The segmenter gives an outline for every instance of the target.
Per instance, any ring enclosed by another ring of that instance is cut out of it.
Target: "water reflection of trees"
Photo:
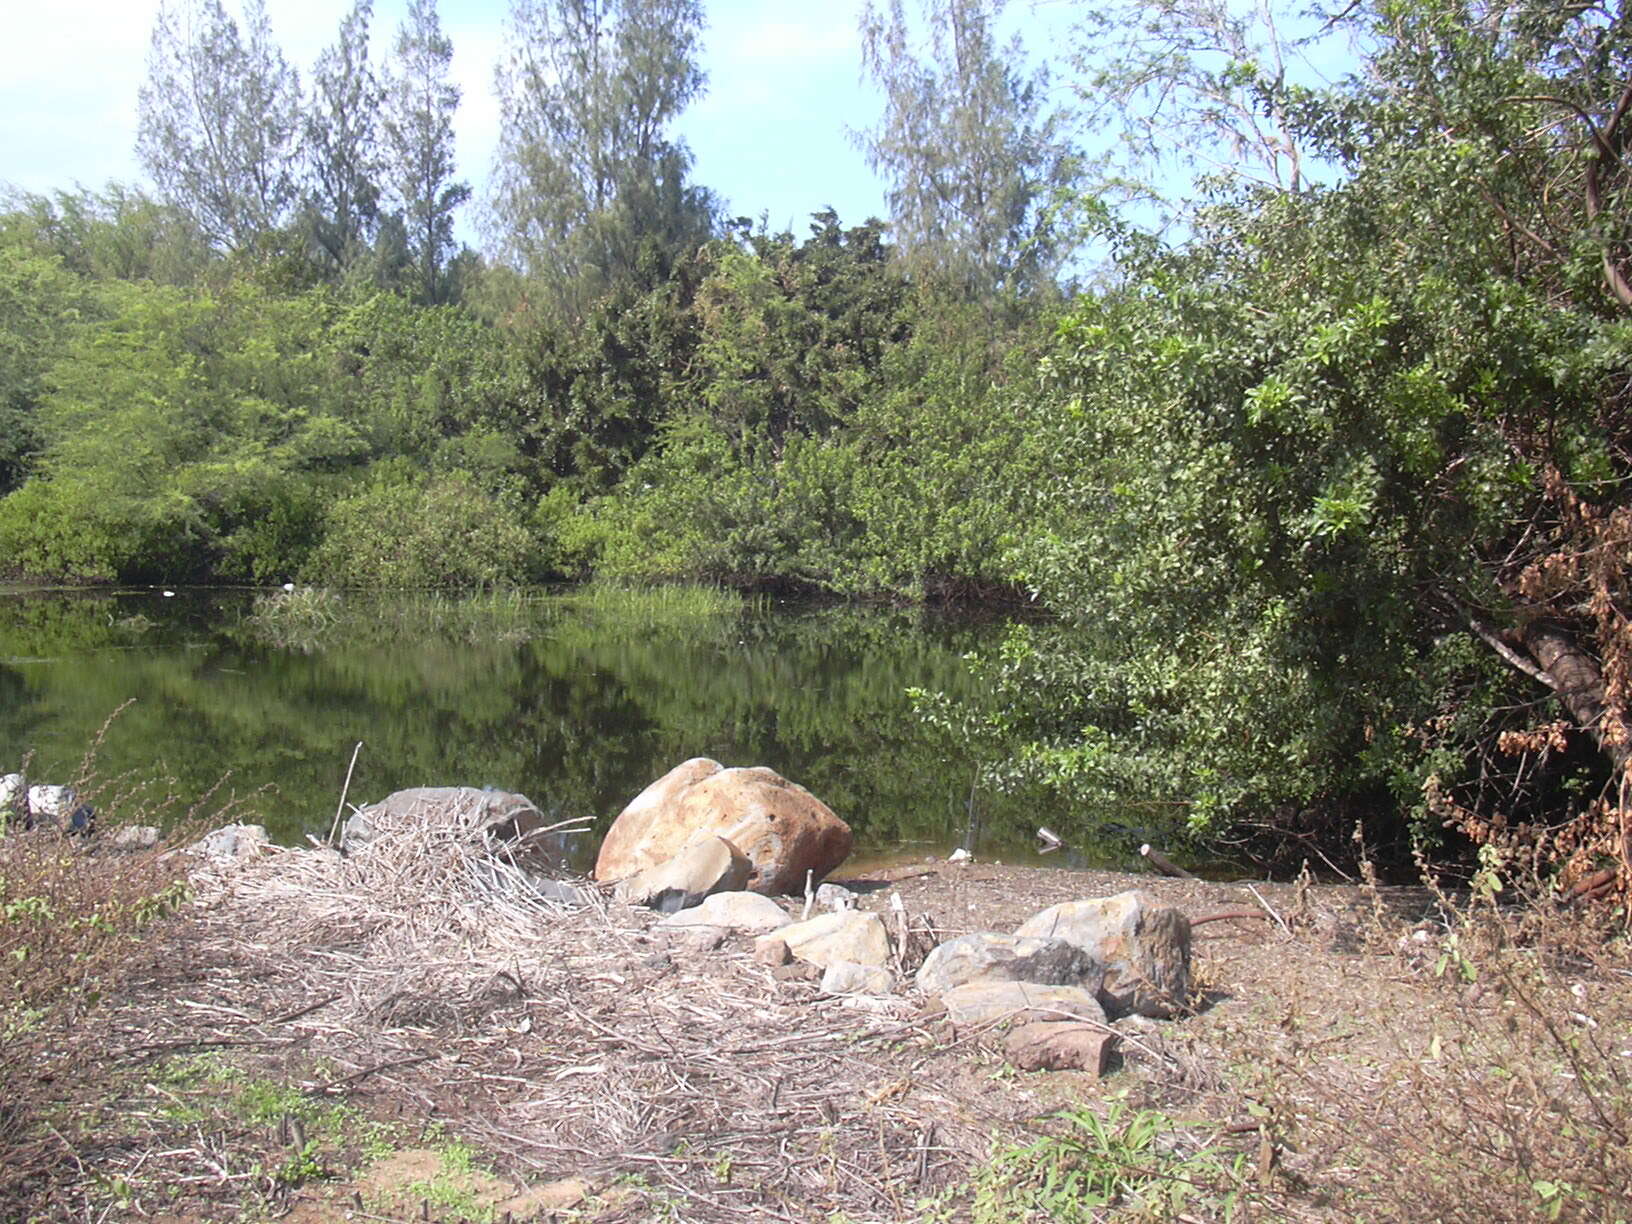
[[[947,757],[915,719],[904,690],[913,685],[959,692],[970,683],[959,658],[994,629],[924,613],[844,607],[760,609],[729,617],[623,617],[605,607],[579,610],[549,599],[530,606],[528,624],[493,635],[408,630],[397,616],[302,652],[269,647],[246,619],[247,596],[134,592],[13,596],[0,603],[0,738],[11,758],[33,749],[36,777],[71,775],[107,714],[134,696],[98,753],[99,772],[168,775],[183,792],[203,792],[229,770],[240,794],[271,781],[278,791],[261,801],[267,823],[283,841],[327,829],[353,743],[365,740],[350,795],[363,801],[411,784],[475,784],[518,789],[562,814],[595,814],[603,825],[646,782],[687,756],[710,755],[729,764],[768,764],[810,788],[855,826],[863,843],[942,842],[960,830],[973,766]],[[989,830],[1005,828],[1002,806],[983,795]],[[1022,832],[1017,817],[1008,821],[1011,842]]]

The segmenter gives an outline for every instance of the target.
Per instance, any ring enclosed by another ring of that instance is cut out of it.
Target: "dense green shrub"
[[[466,475],[452,474],[421,483],[408,483],[386,476],[329,506],[324,517],[323,539],[302,568],[302,580],[320,584],[406,588],[494,587],[524,583],[540,572],[532,538],[501,502]]]

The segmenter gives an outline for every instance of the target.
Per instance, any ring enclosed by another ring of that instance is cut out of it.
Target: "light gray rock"
[[[1015,981],[1051,985],[1081,986],[1091,992],[1096,991],[1105,973],[1083,949],[1061,939],[1033,938],[979,931],[947,941],[932,950],[916,974],[916,986],[927,995],[939,995],[956,986],[978,981]]]
[[[188,852],[222,862],[234,862],[257,857],[271,848],[271,839],[262,825],[232,824],[212,832],[188,848]]]
[[[161,830],[154,826],[131,825],[119,828],[111,834],[111,843],[114,848],[124,850],[143,850],[155,848],[161,839]]]
[[[954,1027],[964,1027],[1005,1020],[1020,1022],[1067,1019],[1105,1023],[1105,1013],[1093,994],[1080,987],[1013,982],[972,982],[951,989],[939,996]]]
[[[673,913],[696,905],[713,893],[740,891],[752,872],[752,864],[733,844],[720,837],[707,837],[684,848],[672,858],[620,882],[615,893],[618,899],[633,905],[645,905],[666,913]]]
[[[25,823],[31,827],[72,833],[87,834],[91,831],[95,817],[95,808],[80,801],[74,788],[61,785],[37,785],[28,787]]]
[[[0,819],[25,816],[28,808],[28,786],[26,776],[21,773],[11,773],[0,777]]]
[[[823,883],[815,890],[814,897],[815,903],[828,911],[834,912],[856,908],[857,898],[855,893],[837,884]]]
[[[863,965],[848,961],[834,961],[826,966],[819,985],[824,993],[836,995],[851,994],[881,995],[890,993],[894,985],[894,977],[886,967],[872,965]]]
[[[698,906],[682,910],[663,919],[657,925],[664,928],[709,925],[732,931],[760,934],[775,931],[792,923],[793,919],[771,898],[757,893],[737,891],[716,893],[707,897]]]
[[[1106,970],[1098,995],[1107,1012],[1116,1016],[1129,1011],[1156,1018],[1170,1017],[1185,1006],[1189,987],[1191,933],[1189,921],[1179,910],[1158,904],[1149,894],[1136,890],[1101,899],[1063,903],[1040,912],[1017,928],[1018,936],[1060,938],[1084,950]]]
[[[797,960],[824,967],[840,960],[865,965],[886,965],[889,959],[889,941],[885,925],[876,914],[857,911],[843,911],[819,916],[783,927],[772,934],[759,937],[755,947],[771,940],[782,941]]]
[[[35,785],[28,788],[27,801],[29,815],[36,824],[57,826],[77,808],[77,795],[72,787],[59,785]]]

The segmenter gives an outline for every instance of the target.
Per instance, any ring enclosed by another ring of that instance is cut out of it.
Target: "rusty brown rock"
[[[1011,1031],[1006,1042],[1006,1055],[1011,1064],[1022,1070],[1081,1070],[1102,1078],[1117,1044],[1116,1035],[1090,1024],[1071,1021],[1038,1021],[1020,1025]]]
[[[761,938],[754,943],[753,957],[756,962],[767,966],[778,967],[789,964],[793,959],[792,953],[785,941],[773,938]]]
[[[594,873],[596,880],[618,881],[670,858],[689,842],[706,835],[725,837],[749,859],[752,869],[746,889],[770,895],[804,890],[807,872],[818,882],[849,855],[853,839],[849,826],[804,788],[763,767],[727,769],[706,757],[686,761],[646,788],[621,813],[603,840]]]

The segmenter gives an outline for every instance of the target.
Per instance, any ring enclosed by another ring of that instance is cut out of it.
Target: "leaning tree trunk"
[[[1624,775],[1632,755],[1632,749],[1623,736],[1610,732],[1605,716],[1607,711],[1605,682],[1597,660],[1581,648],[1572,633],[1558,622],[1544,619],[1531,622],[1520,630],[1521,642],[1544,671],[1546,679],[1575,723],[1592,735],[1619,775]]]
[[[1609,814],[1608,849],[1619,861],[1614,871],[1600,871],[1577,882],[1576,895],[1609,895],[1619,876],[1617,892],[1632,892],[1632,809],[1628,802],[1629,764],[1632,760],[1632,748],[1619,712],[1610,710],[1604,676],[1598,660],[1580,647],[1574,634],[1557,621],[1538,619],[1523,626],[1519,633],[1522,644],[1543,670],[1542,680],[1550,685],[1575,723],[1590,734],[1611,763],[1616,796]],[[1582,892],[1583,884],[1593,885]]]

